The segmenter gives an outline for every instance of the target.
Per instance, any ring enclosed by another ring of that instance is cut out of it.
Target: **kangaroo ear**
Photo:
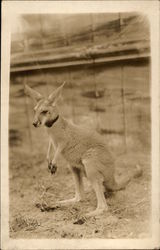
[[[62,82],[64,83],[49,95],[48,100],[50,103],[56,103],[60,97],[61,95],[62,90],[65,84],[65,82]]]
[[[35,102],[39,102],[38,101],[43,98],[43,96],[38,92],[29,87],[26,83],[24,86],[24,90],[25,94],[29,95]]]

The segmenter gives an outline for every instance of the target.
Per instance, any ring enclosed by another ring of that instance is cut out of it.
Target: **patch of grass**
[[[10,224],[10,231],[15,232],[23,230],[27,231],[31,231],[36,229],[39,225],[40,227],[40,225],[36,219],[32,218],[27,218],[21,215],[20,215],[14,219]]]
[[[45,203],[40,203],[42,204],[39,203],[37,203],[34,205],[38,208],[40,208],[41,212],[46,212],[44,211],[48,212],[52,212],[57,209],[61,207],[57,206],[50,206]]]

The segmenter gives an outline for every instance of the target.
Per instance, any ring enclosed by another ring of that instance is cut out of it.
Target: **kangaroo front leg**
[[[49,141],[47,153],[47,158],[46,156],[48,164],[48,168],[51,172],[51,174],[55,173],[57,169],[57,166],[53,165],[52,161],[50,159],[50,153],[52,145],[52,142],[50,138]]]
[[[46,157],[48,164],[48,168],[51,172],[51,174],[55,173],[57,169],[57,167],[53,166],[52,161],[50,159],[50,153],[52,144],[51,139],[49,141],[47,153],[47,157]]]
[[[49,168],[51,172],[51,174],[54,174],[56,172],[57,168],[57,160],[61,152],[61,147],[59,146],[56,150],[53,160],[49,163]]]
[[[51,161],[50,158],[50,154],[52,143],[50,139],[49,140],[47,153],[47,157],[46,158],[48,163],[48,167],[49,169],[49,165]]]
[[[58,201],[62,204],[64,204],[68,203],[81,201],[83,199],[84,195],[83,185],[82,176],[81,170],[75,167],[72,167],[71,169],[72,171],[75,184],[75,197],[73,198],[61,201]]]

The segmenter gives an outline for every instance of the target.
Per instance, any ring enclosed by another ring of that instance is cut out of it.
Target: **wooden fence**
[[[26,83],[43,93],[47,95],[64,81],[68,82],[67,83],[63,92],[63,100],[60,104],[60,109],[64,116],[81,125],[87,124],[94,127],[102,136],[106,138],[106,141],[115,145],[119,145],[123,152],[131,146],[136,147],[150,147],[150,66],[148,58],[142,60],[118,62],[111,64],[103,63],[95,64],[95,54],[92,49],[96,47],[96,53],[100,53],[108,33],[104,33],[104,26],[101,34],[102,29],[97,29],[96,17],[92,15],[88,15],[88,20],[89,33],[86,39],[84,39],[84,32],[81,33],[83,39],[77,39],[77,43],[75,47],[74,36],[68,35],[72,32],[66,31],[62,19],[58,24],[60,34],[64,45],[59,49],[54,49],[55,55],[61,56],[60,50],[68,52],[65,54],[67,62],[72,50],[77,52],[77,56],[83,55],[83,46],[86,56],[86,49],[88,46],[91,52],[90,55],[92,62],[90,65],[85,63],[78,67],[70,67],[46,68],[41,67],[41,62],[36,55],[37,51],[33,53],[30,51],[28,35],[24,33],[25,41],[25,52],[19,55],[18,59],[12,55],[18,63],[20,57],[24,56],[23,61],[27,60],[32,61],[38,71],[28,71],[24,70],[23,74],[19,71],[15,74],[11,74],[10,95],[10,141],[15,145],[16,140],[15,131],[19,131],[21,139],[18,145],[25,146],[27,141],[28,149],[33,153],[35,149],[41,151],[46,147],[45,143],[38,144],[42,140],[46,141],[46,137],[40,132],[35,131],[32,125],[33,109],[32,104],[28,97],[24,96],[23,88],[23,84]],[[127,22],[119,16],[119,21],[115,22],[116,26],[113,25],[109,32],[117,29],[118,32],[114,32],[114,35],[107,39],[111,42],[104,45],[107,46],[112,46],[112,52],[118,44],[123,44],[123,40],[126,47],[133,39],[133,35],[141,33],[144,28],[145,23],[142,17],[137,17],[142,19],[142,23],[134,19]],[[43,55],[45,60],[44,52],[49,51],[45,46],[45,42],[43,40]],[[139,24],[138,29],[139,33],[136,34],[135,25],[137,21]],[[47,61],[50,54],[47,54]],[[102,58],[102,52],[99,57]],[[130,40],[126,39],[130,36]],[[127,23],[130,22],[130,27]]]

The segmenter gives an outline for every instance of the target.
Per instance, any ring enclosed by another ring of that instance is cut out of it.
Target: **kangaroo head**
[[[25,93],[31,97],[36,104],[34,108],[34,114],[33,125],[36,127],[45,126],[50,127],[58,120],[59,116],[59,114],[58,109],[56,104],[61,94],[62,89],[65,83],[65,81],[63,84],[51,93],[48,97],[48,98],[43,97],[40,93],[34,90],[27,85],[25,85]]]

